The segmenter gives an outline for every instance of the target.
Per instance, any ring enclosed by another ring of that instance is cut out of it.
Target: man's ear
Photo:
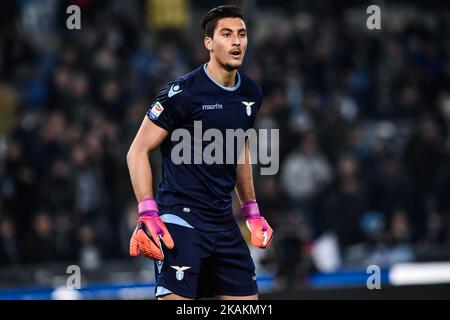
[[[208,37],[205,37],[204,40],[204,44],[207,50],[210,51],[212,50],[212,38]]]

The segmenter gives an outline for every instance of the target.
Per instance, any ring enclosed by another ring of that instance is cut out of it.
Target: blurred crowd
[[[438,248],[450,243],[450,89],[450,11],[448,7],[428,11],[414,8],[411,15],[398,18],[406,9],[396,9],[382,30],[365,30],[365,8],[360,7],[360,26],[356,26],[351,14],[335,15],[329,12],[287,11],[263,11],[268,2],[262,1],[257,14],[249,14],[250,44],[243,70],[261,84],[265,99],[256,124],[258,128],[280,128],[280,171],[275,176],[254,176],[259,206],[276,231],[274,245],[257,263],[272,265],[280,276],[297,276],[318,269],[313,260],[316,240],[332,234],[344,259],[353,259],[360,254],[379,263],[415,259],[417,248]],[[7,1],[11,14],[2,16],[0,41],[0,264],[7,265],[79,260],[86,268],[97,268],[103,259],[127,257],[128,241],[136,219],[136,205],[126,166],[125,155],[138,128],[159,87],[207,61],[208,55],[202,44],[199,15],[191,14],[191,23],[181,28],[152,28],[145,16],[145,6],[151,1],[122,2],[109,0],[103,7],[90,1],[78,1],[84,12],[81,31],[65,30],[65,3],[44,2],[52,9],[40,13],[49,15],[47,24],[25,20],[27,12],[43,5],[33,1],[20,1],[14,5]],[[153,159],[156,182],[160,177],[160,160],[157,153]],[[191,7],[192,12],[204,13],[207,8]]]

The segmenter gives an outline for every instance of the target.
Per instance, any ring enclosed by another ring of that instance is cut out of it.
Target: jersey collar
[[[226,87],[215,81],[208,73],[206,68],[207,64],[206,62],[203,66],[203,69],[208,78],[218,86],[222,89],[228,91],[236,91],[239,87],[241,83],[241,78],[238,70],[238,73],[237,71],[238,80],[235,86],[231,88]]]

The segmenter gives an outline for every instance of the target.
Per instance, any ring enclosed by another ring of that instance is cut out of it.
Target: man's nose
[[[236,36],[233,36],[232,41],[232,45],[235,45],[240,46],[241,43],[240,42],[241,39],[240,38],[238,35],[234,35]]]

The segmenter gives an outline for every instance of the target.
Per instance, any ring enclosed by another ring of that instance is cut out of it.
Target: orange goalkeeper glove
[[[263,248],[264,249],[268,247],[272,241],[273,231],[265,219],[265,218],[260,215],[258,205],[256,200],[249,200],[242,204],[241,209],[246,219],[246,224],[248,228],[251,232],[251,240],[253,245],[259,248]]]
[[[161,239],[167,248],[171,249],[175,246],[173,240],[164,223],[160,218],[158,214],[158,208],[154,199],[148,198],[139,203],[138,207],[139,211],[139,216],[136,227],[130,240],[130,245],[129,252],[130,256],[138,256],[140,252],[146,257],[155,260],[164,260],[164,255],[161,246]]]

